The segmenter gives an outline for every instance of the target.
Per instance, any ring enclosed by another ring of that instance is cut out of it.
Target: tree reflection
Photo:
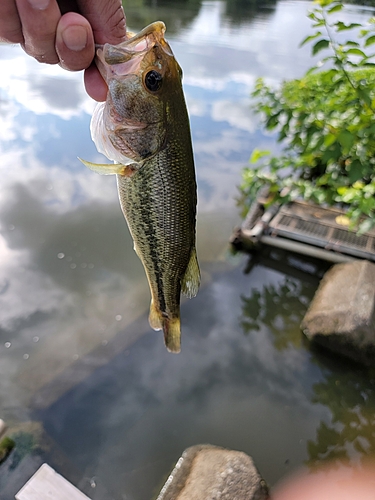
[[[262,0],[227,0],[226,5],[225,14],[229,21],[234,25],[239,25],[249,21],[256,17],[262,16],[267,17],[274,12],[277,0],[270,0],[266,2]]]
[[[202,5],[202,0],[129,0],[124,6],[130,26],[139,29],[156,20],[156,18],[161,19],[166,23],[168,34],[178,33],[183,28],[189,26],[198,14]],[[241,25],[250,21],[254,18],[260,16],[267,17],[274,12],[278,0],[268,0],[266,3],[261,0],[227,0],[224,4],[224,14],[226,19],[233,27]]]
[[[198,14],[203,0],[131,0],[123,5],[127,15],[128,23],[132,29],[140,30],[145,26],[153,22],[157,19],[163,20],[167,28],[167,36],[177,33],[183,28],[190,25]]]
[[[375,457],[375,370],[362,367],[321,348],[309,345],[312,355],[311,360],[318,368],[319,380],[312,383],[310,400],[313,405],[320,405],[328,411],[317,427],[315,439],[307,440],[307,456],[306,465],[313,468],[322,463],[329,462],[338,466],[349,462],[362,464]],[[307,347],[300,329],[300,322],[316,290],[320,274],[326,270],[325,266],[310,269],[310,274],[298,272],[294,267],[284,265],[287,259],[284,254],[279,254],[279,265],[275,260],[262,257],[255,263],[279,271],[280,265],[285,273],[279,275],[277,280],[268,280],[262,287],[254,288],[249,296],[242,295],[242,308],[241,325],[246,335],[266,329],[271,333],[274,347],[279,351],[291,347],[300,348],[303,341]]]
[[[311,283],[302,281],[288,276],[285,276],[276,283],[265,284],[261,290],[253,290],[249,297],[241,296],[242,304],[242,316],[241,325],[245,334],[249,334],[252,331],[259,331],[262,325],[266,326],[273,336],[273,343],[275,348],[280,351],[292,345],[296,347],[300,346],[303,339],[300,328],[300,323],[315,290],[315,286]]]
[[[322,421],[318,427],[315,440],[308,441],[307,446],[308,456],[307,465],[314,466],[322,462],[329,461],[338,465],[353,460],[363,463],[370,457],[375,457],[375,384],[374,373],[351,366],[336,367],[325,375],[325,380],[313,385],[314,396],[312,400],[313,403],[325,405],[331,411],[331,422]]]

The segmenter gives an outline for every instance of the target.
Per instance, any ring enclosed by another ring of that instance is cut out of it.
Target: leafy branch
[[[277,131],[278,139],[284,146],[282,155],[271,157],[268,152],[253,151],[250,161],[254,166],[244,169],[241,189],[244,197],[248,202],[255,197],[258,189],[266,183],[273,194],[272,202],[284,203],[300,197],[321,204],[347,204],[353,225],[358,224],[364,215],[370,218],[360,224],[360,232],[367,230],[375,221],[375,124],[374,116],[375,102],[375,87],[374,54],[366,54],[367,48],[375,44],[375,21],[372,17],[365,27],[357,23],[346,24],[336,17],[345,8],[339,0],[315,0],[316,7],[307,15],[312,21],[315,32],[304,39],[300,45],[312,43],[312,56],[329,49],[328,54],[320,62],[309,69],[302,79],[284,82],[278,89],[272,89],[259,79],[252,94],[255,101],[255,111],[262,115],[266,130]],[[345,33],[353,36],[345,41],[341,41]],[[330,66],[327,70],[316,72],[324,65]],[[356,36],[351,35],[356,30]]]

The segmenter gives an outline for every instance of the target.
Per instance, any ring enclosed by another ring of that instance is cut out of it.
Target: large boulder
[[[208,445],[197,445],[186,449],[177,463],[157,499],[158,500],[268,500],[268,490],[265,482],[260,475],[250,457],[245,453]]]
[[[358,260],[353,262],[335,265],[325,274],[302,322],[301,327],[307,338],[333,351],[370,366],[375,365],[375,264],[365,260]]]

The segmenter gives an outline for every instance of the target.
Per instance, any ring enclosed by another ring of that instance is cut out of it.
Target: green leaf
[[[257,163],[259,160],[260,159],[266,156],[270,155],[270,151],[266,150],[264,150],[254,149],[250,158],[250,163]]]
[[[342,10],[343,6],[342,4],[338,4],[334,6],[327,10],[328,15],[329,14],[340,11]]]
[[[356,55],[361,56],[366,58],[367,57],[365,53],[361,50],[357,48],[351,48],[343,52],[347,55]]]
[[[347,41],[346,44],[348,46],[358,47],[361,45],[357,42],[351,41]]]
[[[327,7],[333,3],[338,3],[338,0],[314,0],[314,3],[319,5],[321,7]]]
[[[351,23],[347,25],[343,22],[341,21],[339,21],[333,25],[336,27],[337,32],[348,30],[350,30],[354,28],[361,27],[362,25],[358,23]]]
[[[358,234],[359,235],[363,234],[369,231],[373,228],[375,224],[375,220],[370,218],[367,218],[360,224]]]
[[[341,196],[345,196],[346,192],[347,194],[348,188],[345,186],[341,186],[337,188],[337,193]]]
[[[313,40],[322,34],[320,30],[313,35],[310,35],[303,39],[299,46],[300,47],[301,47],[310,41]]]
[[[372,101],[371,96],[370,96],[368,91],[364,89],[357,88],[357,91],[358,95],[363,102],[368,106],[371,107],[372,103]]]
[[[362,171],[361,169],[357,169],[353,167],[354,168],[350,168],[348,174],[348,178],[350,182],[354,184],[355,183],[362,179]]]
[[[343,147],[348,151],[350,150],[354,143],[357,137],[347,130],[342,130],[338,136],[338,140]]]
[[[314,21],[320,21],[324,20],[322,18],[317,16],[315,12],[309,12],[307,15],[308,18]]]
[[[373,36],[368,37],[365,42],[364,46],[367,47],[375,43],[375,35],[371,35]]]
[[[312,50],[312,54],[315,55],[322,50],[328,48],[330,44],[329,40],[325,39],[321,39],[313,45]]]
[[[327,134],[324,139],[324,144],[326,147],[327,148],[333,144],[337,139],[336,135],[332,134]]]

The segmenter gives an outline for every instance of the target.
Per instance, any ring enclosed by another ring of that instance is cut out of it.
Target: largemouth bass
[[[196,295],[200,284],[200,274],[195,245],[196,206],[197,202],[195,173],[188,115],[182,88],[182,71],[164,37],[165,25],[161,22],[155,22],[121,44],[114,46],[107,44],[97,49],[96,63],[108,86],[107,101],[98,105],[92,117],[91,133],[98,150],[116,163],[112,164],[95,164],[83,161],[90,169],[102,174],[116,174],[120,203],[134,241],[134,249],[144,265],[151,292],[149,323],[154,330],[163,330],[166,348],[172,352],[180,352],[180,292],[190,298]]]

